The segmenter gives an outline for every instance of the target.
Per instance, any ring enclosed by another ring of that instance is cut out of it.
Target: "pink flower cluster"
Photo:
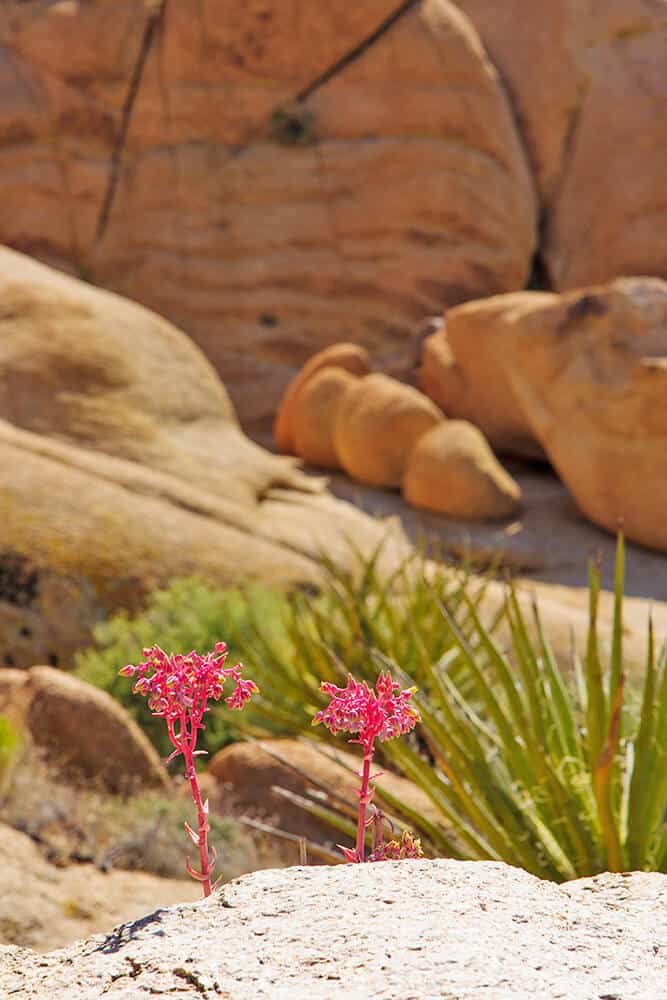
[[[243,665],[239,663],[229,669],[224,666],[228,653],[227,643],[217,642],[213,652],[201,655],[192,650],[189,654],[168,654],[157,645],[143,650],[144,660],[136,666],[128,664],[119,671],[125,677],[136,677],[132,691],[147,697],[149,706],[154,714],[165,718],[171,742],[175,748],[166,763],[183,754],[186,778],[189,782],[194,803],[197,809],[198,827],[197,832],[186,821],[185,830],[192,843],[199,848],[200,870],[195,870],[187,858],[186,869],[191,876],[202,883],[204,895],[210,895],[214,887],[211,878],[217,856],[214,846],[209,854],[208,835],[210,828],[208,817],[208,800],[203,802],[194,757],[207,752],[196,748],[198,731],[204,728],[201,720],[208,707],[209,699],[216,701],[222,697],[226,680],[234,681],[234,690],[225,700],[230,709],[241,709],[258,689],[252,680],[241,678]]]
[[[315,714],[313,724],[323,723],[332,733],[344,732],[359,733],[359,742],[367,753],[372,752],[374,740],[385,741],[410,732],[420,719],[417,709],[410,703],[416,688],[411,688],[401,691],[399,683],[393,682],[389,672],[378,676],[375,693],[365,682],[357,682],[350,674],[346,688],[340,688],[329,682],[321,683],[321,690],[332,698],[329,705]]]
[[[156,645],[143,650],[144,661],[136,666],[129,664],[122,668],[121,675],[138,678],[133,685],[133,691],[148,697],[148,705],[155,714],[171,721],[186,716],[199,727],[209,700],[217,701],[222,697],[225,682],[231,679],[234,683],[234,691],[224,700],[229,708],[240,710],[258,689],[253,681],[240,677],[244,666],[239,663],[232,667],[224,667],[228,652],[226,643],[218,641],[213,652],[201,655],[192,650],[189,654],[168,654]]]

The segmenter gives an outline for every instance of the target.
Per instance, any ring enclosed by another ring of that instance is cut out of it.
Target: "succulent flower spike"
[[[370,781],[379,776],[382,772],[371,775],[371,764],[376,740],[382,742],[410,732],[421,718],[411,700],[417,688],[411,688],[401,691],[398,683],[394,682],[388,672],[379,675],[374,691],[364,682],[357,682],[350,674],[346,688],[341,688],[329,682],[321,683],[321,690],[331,698],[329,705],[317,713],[312,721],[314,725],[323,724],[334,734],[340,732],[359,733],[358,739],[350,741],[361,745],[363,750],[363,767],[360,774],[359,807],[356,844],[355,849],[341,848],[348,862],[359,863],[365,861],[365,844],[366,812],[375,790],[369,787]],[[372,858],[368,860],[380,860],[385,858]],[[374,854],[380,846],[375,845]]]
[[[213,652],[201,655],[193,651],[185,655],[167,653],[156,645],[143,650],[144,660],[138,665],[127,664],[119,672],[124,677],[136,677],[132,691],[147,697],[149,706],[155,715],[164,717],[174,750],[167,759],[167,764],[182,753],[185,764],[185,775],[189,782],[198,817],[198,828],[196,832],[186,821],[185,830],[192,843],[199,848],[200,871],[195,871],[188,858],[185,868],[191,876],[202,883],[205,897],[212,892],[211,875],[216,863],[217,854],[214,847],[208,848],[208,799],[203,803],[196,771],[194,757],[207,752],[196,748],[198,733],[204,726],[202,719],[209,706],[209,700],[217,701],[223,696],[225,683],[230,680],[234,685],[232,693],[224,699],[230,709],[241,710],[258,689],[252,680],[242,678],[243,665],[239,663],[232,667],[224,667],[228,652],[225,642],[218,642]]]

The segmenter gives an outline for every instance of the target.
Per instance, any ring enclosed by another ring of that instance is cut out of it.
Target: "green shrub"
[[[162,755],[167,757],[172,748],[163,719],[153,716],[144,699],[136,697],[127,678],[118,676],[119,669],[127,663],[140,663],[143,648],[157,643],[168,652],[210,651],[220,639],[226,641],[230,648],[228,664],[238,661],[255,620],[263,621],[268,630],[280,629],[279,615],[285,600],[281,592],[254,586],[244,591],[215,589],[195,577],[176,581],[166,589],[154,593],[144,611],[132,619],[123,613],[97,625],[94,630],[95,645],[76,656],[75,671],[78,677],[106,691],[119,701],[144,730]],[[199,745],[211,754],[234,739],[235,714],[213,707],[206,715],[206,727]]]

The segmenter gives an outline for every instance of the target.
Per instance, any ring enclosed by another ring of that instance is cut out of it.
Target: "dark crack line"
[[[140,88],[146,64],[155,36],[164,14],[167,0],[161,0],[151,13],[145,27],[138,55],[123,105],[119,132],[112,151],[108,183],[101,206],[96,229],[96,242],[100,241],[105,233],[120,179],[122,161],[134,105]]]
[[[307,100],[312,94],[344,70],[361,56],[391,28],[407,12],[418,5],[422,0],[405,0],[400,6],[383,20],[379,26],[356,46],[339,59],[312,81],[297,94],[294,100],[299,103]]]

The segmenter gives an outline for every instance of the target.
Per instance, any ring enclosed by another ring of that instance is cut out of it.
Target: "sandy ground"
[[[446,554],[460,556],[466,552],[479,558],[483,564],[498,556],[515,575],[571,588],[586,587],[589,559],[601,557],[603,586],[612,589],[616,538],[592,525],[579,511],[566,489],[550,469],[538,463],[509,461],[504,464],[521,486],[524,500],[523,514],[512,522],[476,523],[450,520],[441,516],[418,511],[404,503],[399,493],[362,486],[341,474],[333,473],[330,478],[330,488],[333,493],[378,516],[399,515],[406,533],[415,542],[422,540],[440,545]],[[629,543],[626,549],[626,595],[667,602],[667,556]]]

